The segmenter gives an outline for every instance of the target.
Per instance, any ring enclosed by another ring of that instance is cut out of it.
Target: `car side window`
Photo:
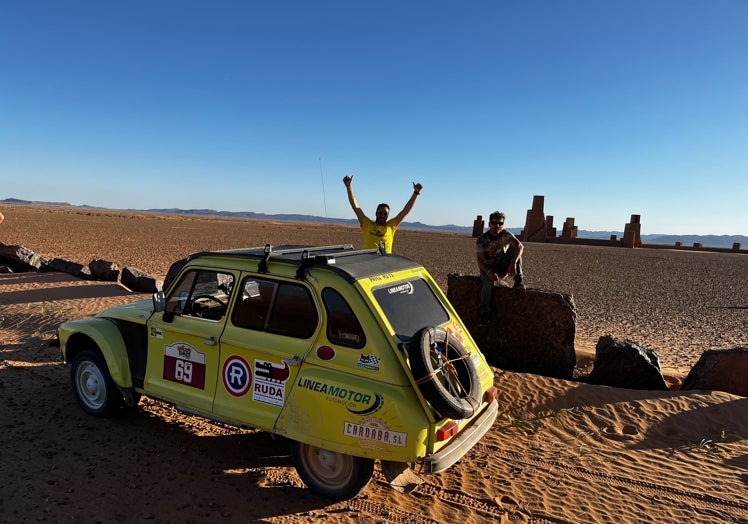
[[[176,316],[187,316],[217,321],[222,319],[226,313],[228,301],[233,287],[234,278],[231,274],[208,270],[196,269],[187,272],[174,287],[167,300],[166,311],[172,313]]]
[[[253,277],[248,277],[241,285],[241,298],[237,303],[231,318],[233,324],[239,327],[299,338],[309,338],[315,333],[319,319],[318,313],[312,297],[308,289],[302,285],[289,282],[272,280]]]
[[[330,342],[357,349],[364,348],[366,341],[364,331],[350,306],[344,298],[334,288],[326,288],[322,294],[323,301],[327,315],[327,337]]]

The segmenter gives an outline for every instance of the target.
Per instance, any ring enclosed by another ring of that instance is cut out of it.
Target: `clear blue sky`
[[[503,209],[510,227],[522,227],[534,195],[545,195],[545,210],[559,228],[566,217],[574,217],[580,230],[621,230],[632,214],[641,214],[642,234],[748,234],[748,1],[740,0],[338,1],[134,1],[126,2],[9,0],[0,11],[0,196],[118,208],[200,208],[352,218],[341,177],[354,173],[354,188],[364,211],[372,217],[376,204],[386,200],[397,213],[411,194],[413,180],[425,187],[408,221],[469,226],[477,215]]]

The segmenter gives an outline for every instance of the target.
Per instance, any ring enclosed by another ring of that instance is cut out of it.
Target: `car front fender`
[[[105,360],[112,379],[119,386],[125,388],[132,388],[132,376],[130,370],[127,349],[122,335],[117,325],[109,319],[103,318],[89,318],[65,322],[58,327],[58,332],[63,362],[68,363],[72,361],[78,352],[87,349],[94,349],[99,351]]]

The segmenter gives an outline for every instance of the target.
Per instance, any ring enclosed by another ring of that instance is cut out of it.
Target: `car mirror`
[[[154,308],[154,312],[158,312],[165,311],[166,307],[166,302],[165,295],[163,291],[159,291],[154,293],[152,297],[153,304]]]

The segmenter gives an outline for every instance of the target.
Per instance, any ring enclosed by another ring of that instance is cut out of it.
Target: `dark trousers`
[[[494,282],[489,277],[487,273],[481,270],[480,275],[482,284],[480,300],[480,313],[487,316],[491,311],[491,304]],[[501,258],[494,264],[487,264],[488,268],[496,273],[499,278],[505,277],[514,254],[515,250],[514,246],[510,246]],[[515,285],[522,284],[524,281],[522,266],[522,259],[516,261],[516,270],[514,278]]]

